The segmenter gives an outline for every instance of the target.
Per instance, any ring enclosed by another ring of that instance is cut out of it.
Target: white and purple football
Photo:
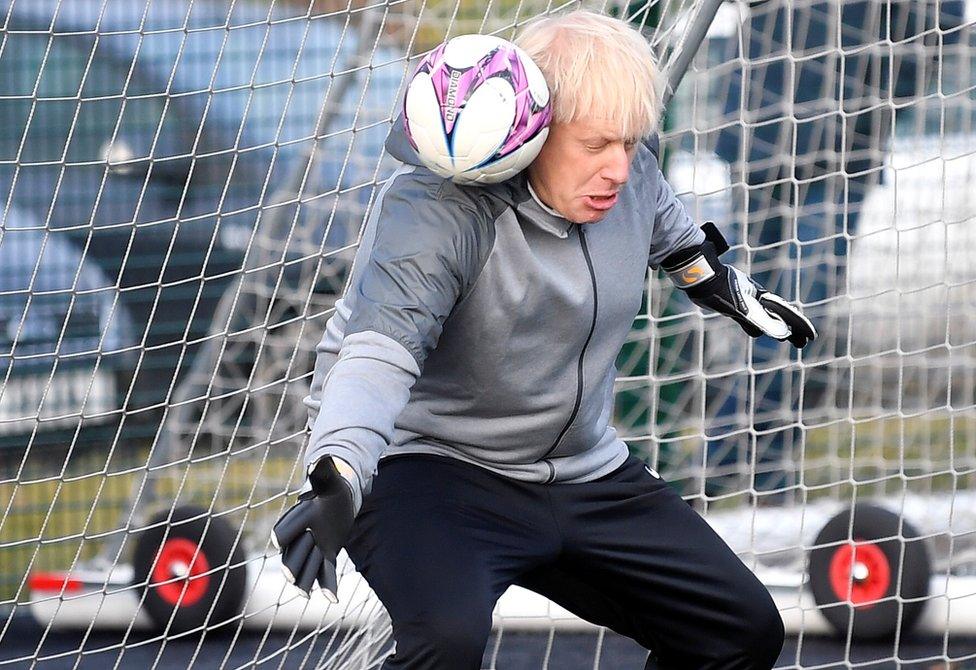
[[[529,165],[539,152],[547,136],[551,115],[549,90],[542,72],[526,53],[512,43],[497,37],[473,34],[456,37],[434,49],[423,59],[409,84],[404,101],[404,120],[408,138],[424,165],[437,174],[461,184],[480,184],[500,182],[513,176]]]

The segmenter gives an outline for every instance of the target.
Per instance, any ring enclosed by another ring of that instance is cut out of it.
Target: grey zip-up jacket
[[[517,480],[537,482],[582,482],[599,478],[621,465],[629,451],[611,424],[615,359],[640,308],[647,272],[674,251],[702,243],[704,237],[659,171],[654,139],[640,146],[614,208],[598,223],[577,226],[546,208],[529,191],[524,173],[498,185],[461,187],[422,168],[398,121],[385,147],[402,165],[379,193],[366,223],[346,292],[338,302],[319,345],[307,406],[311,433],[305,455],[306,467],[329,454],[349,462],[360,481],[354,496],[357,510],[381,456],[409,453],[437,454],[464,460]]]

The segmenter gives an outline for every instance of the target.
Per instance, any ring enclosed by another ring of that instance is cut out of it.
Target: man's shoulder
[[[656,133],[647,137],[637,145],[637,154],[634,158],[634,170],[638,172],[645,172],[657,168],[660,163],[661,147],[661,141]]]
[[[401,249],[415,250],[453,247],[459,254],[482,257],[491,246],[494,238],[494,222],[500,212],[488,196],[476,187],[459,186],[423,168],[399,170],[394,176],[382,199],[377,225],[380,237]]]
[[[658,133],[652,133],[652,134],[644,138],[642,142],[639,150],[652,155],[655,161],[658,161],[660,156],[660,139]]]
[[[491,224],[500,213],[501,207],[486,189],[476,186],[459,185],[424,168],[417,168],[394,175],[385,200],[396,207],[390,209],[408,208],[420,223],[432,223],[442,228],[446,225],[466,226]]]

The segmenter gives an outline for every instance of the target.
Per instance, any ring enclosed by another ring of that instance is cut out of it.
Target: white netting
[[[148,662],[165,665],[167,642],[191,625],[181,618],[205,578],[220,586],[204,595],[200,628],[262,637],[283,629],[287,639],[258,644],[252,660],[310,667],[374,667],[389,645],[385,613],[354,573],[342,581],[339,606],[301,599],[279,578],[268,530],[296,488],[313,351],[343,283],[368,207],[394,166],[380,151],[415,57],[446,37],[474,31],[511,36],[513,27],[559,6],[537,0],[480,2],[425,1],[0,0],[0,573],[0,607],[12,615],[0,629],[1,667],[58,658],[74,665],[96,650],[118,667],[149,639],[159,650]],[[768,341],[747,342],[735,324],[700,312],[657,276],[649,279],[647,304],[618,360],[617,425],[629,443],[702,510],[747,563],[784,594],[776,599],[795,633],[826,629],[803,580],[807,553],[827,519],[857,499],[878,500],[922,532],[943,586],[930,592],[923,623],[943,636],[933,660],[955,659],[948,637],[976,612],[976,589],[955,578],[974,574],[976,427],[976,207],[969,184],[975,169],[973,34],[961,1],[933,0],[725,3],[697,48],[696,1],[663,0],[601,6],[638,24],[669,65],[696,54],[672,102],[661,146],[665,171],[698,221],[715,220],[733,246],[727,258],[807,310],[822,334],[802,355]],[[579,625],[549,604],[518,594],[500,604],[490,664],[511,629],[530,628],[555,637]],[[223,541],[201,574],[193,552],[139,562],[137,546],[200,533]],[[45,632],[31,648],[12,646],[12,620],[30,610]],[[147,607],[146,577],[163,597],[182,604],[171,618]],[[230,653],[215,661],[202,644],[181,664],[238,667]],[[80,641],[51,652],[48,635],[66,625],[83,630]],[[112,626],[124,633],[99,648],[91,631]],[[600,635],[586,664],[598,668],[604,638]]]

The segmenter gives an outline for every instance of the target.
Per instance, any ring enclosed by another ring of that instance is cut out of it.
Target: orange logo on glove
[[[699,266],[692,266],[682,272],[681,278],[684,283],[689,284],[693,284],[704,276],[704,271]]]

